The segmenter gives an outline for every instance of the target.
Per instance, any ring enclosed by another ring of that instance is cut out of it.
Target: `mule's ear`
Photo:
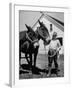
[[[27,32],[29,32],[29,27],[26,23],[25,25],[27,29]]]
[[[40,20],[38,20],[40,26],[43,26],[43,22],[40,22]]]
[[[29,28],[27,24],[26,23],[25,25],[28,30]]]
[[[38,20],[39,24],[41,24],[40,20]]]
[[[41,22],[39,20],[38,18],[38,22]]]

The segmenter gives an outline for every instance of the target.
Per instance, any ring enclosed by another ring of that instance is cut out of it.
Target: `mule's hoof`
[[[32,75],[32,71],[31,72],[30,70],[29,75]]]
[[[51,75],[52,74],[47,74],[47,77],[50,77]]]

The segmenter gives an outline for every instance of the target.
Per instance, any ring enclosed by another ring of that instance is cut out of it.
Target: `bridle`
[[[33,44],[36,42],[38,42],[38,39],[32,40],[29,35],[30,34],[26,33],[26,38]]]

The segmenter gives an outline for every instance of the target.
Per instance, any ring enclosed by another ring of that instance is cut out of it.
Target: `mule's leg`
[[[38,46],[35,50],[34,55],[34,67],[36,67],[36,61],[38,52],[38,48],[39,48]]]
[[[29,54],[30,58],[30,68],[32,71],[32,53]]]
[[[19,50],[19,66],[21,69],[21,52]]]
[[[25,55],[25,56],[28,63],[29,65],[30,63],[30,62],[27,56],[27,52]]]

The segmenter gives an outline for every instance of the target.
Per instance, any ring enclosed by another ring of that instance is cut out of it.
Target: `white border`
[[[48,7],[44,7],[40,6],[42,7],[36,6],[30,6],[13,4],[12,9],[12,67],[11,65],[12,69],[12,74],[11,72],[12,76],[12,81],[11,86],[32,86],[32,85],[34,86],[45,85],[59,83],[69,83],[70,79],[69,74],[70,73],[69,70],[69,55],[68,40],[68,36],[67,38],[68,34],[68,20],[69,16],[68,15],[69,13],[67,8],[57,8],[53,7],[55,8]],[[56,78],[47,78],[43,79],[45,78],[41,79],[27,79],[29,80],[22,79],[24,80],[19,80],[19,10],[26,10],[39,11],[58,12],[64,12],[64,77]]]

